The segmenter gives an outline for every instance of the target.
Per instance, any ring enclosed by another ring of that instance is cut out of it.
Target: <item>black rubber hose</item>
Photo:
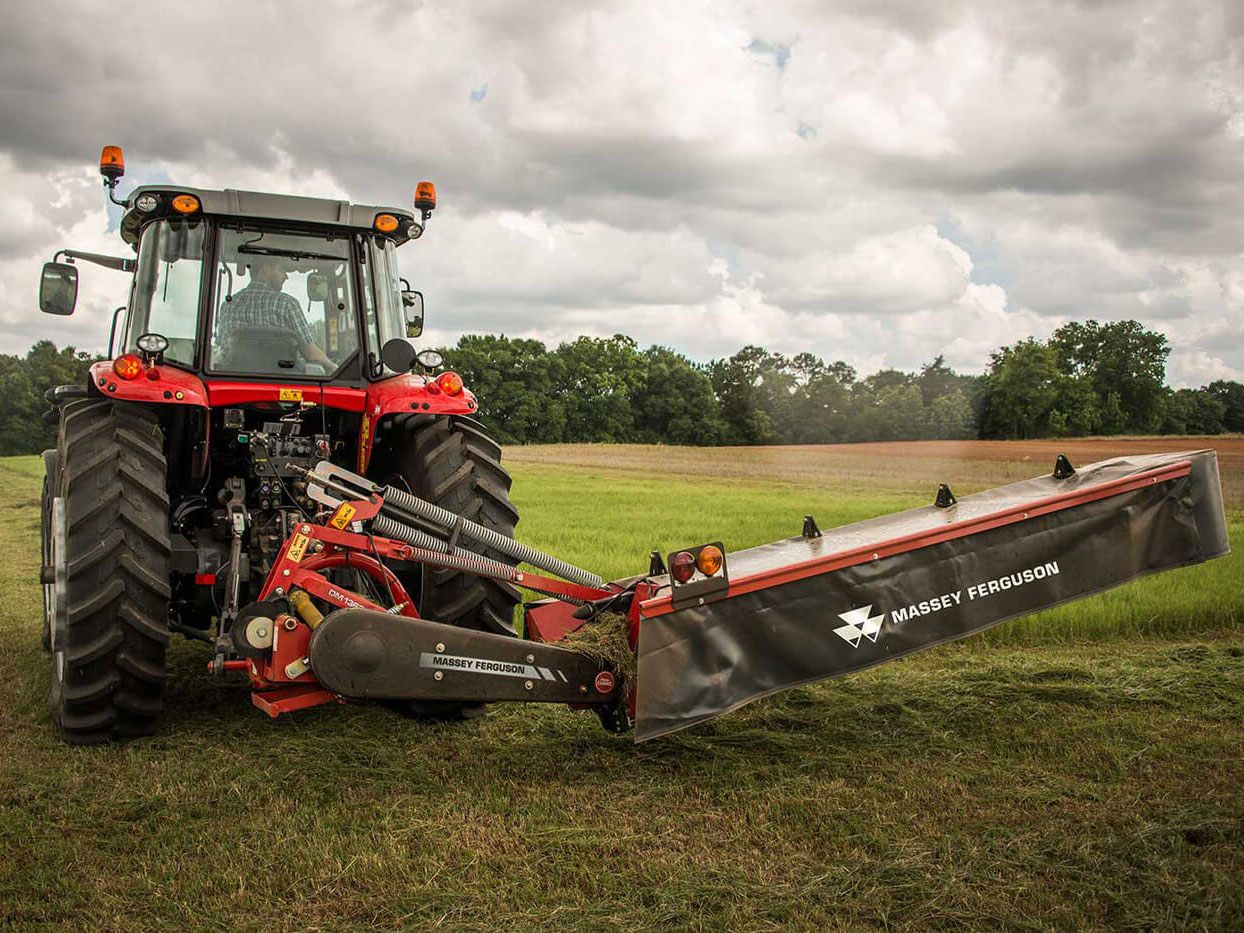
[[[385,486],[381,494],[387,507],[391,507],[412,517],[426,520],[450,532],[458,528],[462,536],[468,538],[489,549],[499,552],[563,578],[589,587],[602,587],[604,582],[601,577],[516,541],[494,530],[459,516],[449,511],[392,486]],[[444,553],[449,549],[446,543],[414,529],[407,529],[434,543],[407,541],[413,545]],[[384,534],[376,523],[384,518],[383,513],[372,522],[377,533]]]

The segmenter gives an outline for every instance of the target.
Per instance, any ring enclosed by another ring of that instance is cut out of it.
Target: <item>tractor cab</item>
[[[106,147],[100,166],[111,198],[126,209],[119,226],[122,239],[137,253],[137,259],[104,257],[64,249],[44,270],[40,298],[45,312],[72,314],[76,296],[76,258],[135,273],[127,304],[114,313],[108,356],[142,352],[140,337],[161,346],[161,363],[204,376],[246,380],[311,381],[359,387],[412,370],[408,341],[423,333],[423,297],[399,275],[395,249],[420,236],[435,205],[435,188],[428,182],[420,183],[415,200],[417,213],[397,208],[359,205],[334,200],[234,190],[210,190],[172,185],[140,185],[122,202],[112,192],[125,167],[118,148]]]

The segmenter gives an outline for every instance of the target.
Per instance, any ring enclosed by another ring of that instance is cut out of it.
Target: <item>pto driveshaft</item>
[[[309,494],[318,501],[334,506],[340,503],[322,491],[329,489],[352,498],[365,498],[378,494],[384,501],[372,523],[375,534],[402,540],[416,547],[445,554],[453,554],[450,543],[410,527],[407,522],[422,520],[434,525],[453,540],[458,535],[484,547],[583,586],[601,588],[604,581],[597,575],[526,545],[393,486],[381,486],[324,460],[307,474]]]

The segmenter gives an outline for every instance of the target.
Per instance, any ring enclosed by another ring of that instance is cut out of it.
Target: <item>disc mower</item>
[[[124,208],[119,234],[135,256],[113,257],[62,249],[43,269],[39,304],[46,313],[71,314],[76,303],[79,260],[132,274],[128,303],[113,314],[108,359],[91,367],[88,383],[49,391],[59,444],[45,453],[42,531],[43,641],[52,658],[50,709],[61,737],[90,744],[151,733],[160,716],[169,638],[175,633],[207,644],[208,670],[249,680],[252,703],[273,718],[321,704],[379,700],[419,716],[465,717],[501,701],[555,703],[595,713],[607,729],[649,739],[705,721],[779,690],[872,666],[1151,573],[1224,555],[1228,542],[1215,454],[1207,451],[1115,459],[1077,469],[1062,456],[1048,475],[958,499],[943,485],[930,506],[822,532],[810,514],[791,538],[730,554],[720,540],[637,560],[637,574],[615,582],[519,542],[500,449],[475,418],[477,399],[434,351],[415,352],[423,323],[423,296],[399,276],[394,251],[421,236],[437,202],[432,184],[418,184],[412,210],[243,191],[146,184],[117,199],[124,163],[120,148],[105,147],[100,168],[110,198]]]

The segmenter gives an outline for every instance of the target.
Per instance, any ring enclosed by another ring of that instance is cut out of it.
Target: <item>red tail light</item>
[[[117,377],[124,380],[132,380],[137,378],[143,373],[143,366],[141,360],[134,354],[127,353],[117,358],[113,363],[113,370]]]
[[[461,376],[454,372],[450,371],[446,371],[436,378],[436,382],[445,394],[451,396],[458,396],[463,390],[464,385]]]
[[[694,575],[696,568],[696,561],[694,556],[689,552],[684,551],[677,554],[670,560],[669,567],[670,576],[679,584],[686,583]]]

